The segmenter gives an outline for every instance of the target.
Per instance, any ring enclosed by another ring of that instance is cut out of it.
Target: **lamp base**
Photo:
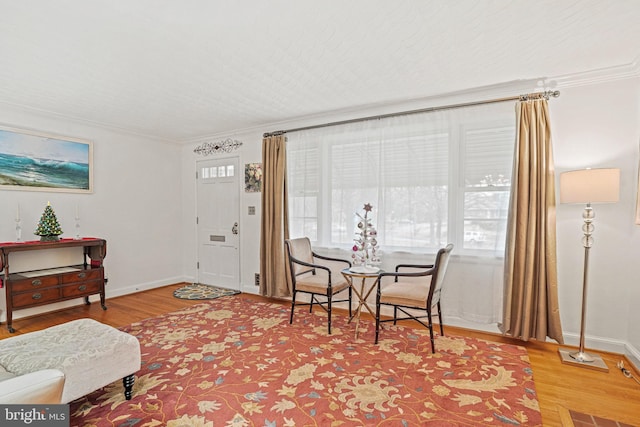
[[[607,372],[609,371],[608,367],[599,355],[594,355],[583,352],[559,348],[559,352],[562,363]]]

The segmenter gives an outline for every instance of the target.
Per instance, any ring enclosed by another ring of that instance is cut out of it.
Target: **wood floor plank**
[[[498,335],[445,326],[445,334],[468,336],[481,339],[524,346],[528,351],[544,426],[562,427],[566,421],[566,410],[571,410],[634,425],[640,426],[640,386],[633,380],[625,377],[615,365],[622,359],[627,369],[634,368],[624,356],[610,353],[589,351],[599,354],[609,367],[609,373],[563,364],[558,353],[558,344],[532,341],[525,343]],[[86,306],[79,301],[79,305],[67,309],[14,320],[13,325],[16,330],[14,334],[8,332],[5,324],[0,325],[0,339],[45,328],[79,318],[91,318],[115,327],[122,327],[131,323],[197,304],[201,302],[173,298],[173,291],[186,284],[176,284],[160,288],[108,299],[106,311],[101,308],[99,302]],[[275,300],[250,294],[242,294],[243,297],[289,304],[283,300]],[[632,369],[633,376],[640,379],[640,374]],[[372,320],[368,315],[363,315],[363,322],[367,317]],[[414,326],[418,324],[404,323],[408,326]]]

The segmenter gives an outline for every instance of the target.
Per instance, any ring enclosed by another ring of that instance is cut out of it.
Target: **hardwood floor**
[[[616,365],[621,359],[636,378],[640,378],[640,374],[634,370],[630,362],[621,355],[599,352],[609,368],[609,372],[604,372],[562,364],[558,352],[558,345],[551,343],[530,342],[526,343],[491,334],[445,326],[445,334],[470,336],[493,341],[521,345],[527,348],[533,373],[544,426],[566,426],[566,410],[571,410],[609,419],[640,427],[640,386],[632,379],[625,377]],[[177,284],[169,286],[106,300],[109,310],[103,311],[98,303],[93,303],[89,306],[81,305],[63,310],[15,320],[13,325],[16,331],[13,335],[8,332],[5,324],[0,325],[0,339],[44,328],[79,318],[89,317],[115,327],[120,327],[134,322],[199,303],[200,301],[181,300],[173,297],[173,291],[184,284]],[[266,300],[266,298],[244,293],[242,297]],[[287,305],[286,301],[277,301]],[[414,326],[408,322],[406,326]]]

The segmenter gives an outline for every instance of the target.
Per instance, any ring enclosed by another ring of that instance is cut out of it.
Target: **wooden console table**
[[[12,242],[0,243],[0,269],[3,273],[0,283],[0,287],[5,286],[7,311],[7,326],[10,333],[16,332],[12,326],[13,311],[83,297],[86,304],[90,304],[89,295],[99,294],[102,308],[106,311],[105,298],[105,283],[103,261],[106,256],[106,240],[98,238],[83,238],[78,240],[72,239],[63,239],[53,242],[30,241],[21,243]],[[67,248],[72,247],[83,247],[83,257],[82,264],[45,269],[11,273],[9,269],[9,254],[16,252]]]

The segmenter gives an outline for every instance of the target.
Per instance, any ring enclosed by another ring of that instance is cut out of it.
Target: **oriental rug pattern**
[[[531,368],[525,348],[457,336],[437,337],[437,354],[431,354],[427,330],[387,325],[378,345],[374,345],[373,322],[362,319],[359,340],[354,339],[355,325],[347,323],[346,317],[335,313],[331,336],[326,333],[326,313],[297,310],[293,325],[289,325],[289,306],[235,296],[217,299],[121,328],[140,339],[143,365],[137,376],[132,400],[125,401],[120,380],[71,404],[71,426],[349,426],[360,425],[399,426],[465,426],[542,425]]]

